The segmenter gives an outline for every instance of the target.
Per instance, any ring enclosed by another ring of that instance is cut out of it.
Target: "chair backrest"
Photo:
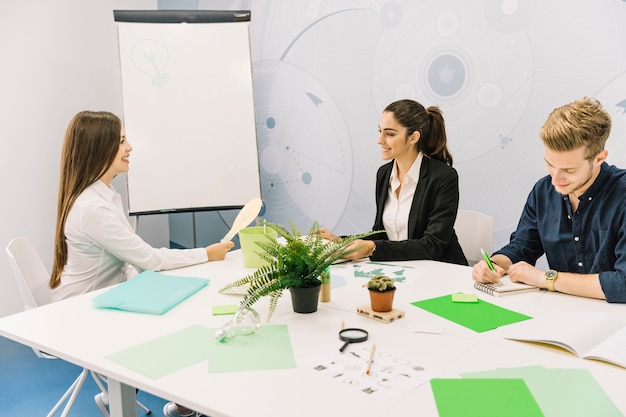
[[[471,267],[482,258],[480,249],[483,248],[489,255],[493,249],[493,218],[480,212],[463,210],[458,210],[455,226],[455,231],[458,237],[460,245]]]
[[[12,240],[6,248],[7,253],[16,279],[16,281],[25,309],[29,309],[44,305],[49,303],[51,291],[48,285],[50,276],[39,256],[34,246],[28,237],[20,237]]]

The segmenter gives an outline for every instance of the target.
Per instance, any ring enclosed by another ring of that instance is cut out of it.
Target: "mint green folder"
[[[152,271],[145,271],[135,277],[114,287],[92,299],[93,306],[97,308],[104,308],[159,315],[164,313],[204,287],[208,284],[209,279],[203,278],[171,276]]]
[[[506,309],[479,299],[477,303],[461,303],[453,302],[452,295],[446,295],[444,296],[410,303],[413,305],[461,325],[477,332],[482,332],[494,329],[501,326],[529,319],[532,317],[510,310]]]

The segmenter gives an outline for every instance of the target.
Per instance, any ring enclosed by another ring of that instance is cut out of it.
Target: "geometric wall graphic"
[[[585,95],[599,98],[613,117],[614,129],[608,143],[609,163],[624,167],[626,163],[626,27],[626,3],[618,0],[579,1],[575,0],[383,1],[322,0],[302,2],[266,0],[223,2],[198,1],[198,9],[251,9],[252,15],[250,31],[262,194],[268,219],[283,223],[289,220],[306,229],[313,219],[341,234],[369,230],[373,224],[375,172],[382,162],[377,141],[379,114],[387,104],[402,97],[441,107],[446,121],[449,145],[460,180],[461,208],[485,212],[495,218],[494,247],[506,243],[533,183],[546,173],[538,131],[552,109]]]

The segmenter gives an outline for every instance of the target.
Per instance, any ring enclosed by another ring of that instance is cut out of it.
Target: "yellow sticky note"
[[[222,315],[235,314],[238,309],[238,305],[234,304],[231,304],[227,305],[213,305],[212,308],[212,314],[215,315]]]
[[[452,294],[452,301],[454,302],[469,303],[477,303],[478,301],[476,294],[456,293]]]

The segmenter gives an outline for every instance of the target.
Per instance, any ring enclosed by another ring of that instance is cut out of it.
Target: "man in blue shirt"
[[[494,270],[490,270],[485,260],[473,266],[472,277],[477,282],[494,283],[506,273],[515,282],[522,282],[549,290],[626,304],[626,171],[605,163],[608,153],[604,148],[611,129],[611,118],[598,101],[586,97],[556,109],[550,115],[539,132],[545,147],[544,157],[549,175],[539,180],[529,195],[516,230],[511,236],[510,243],[492,255]],[[533,265],[545,252],[550,271],[542,271]]]

